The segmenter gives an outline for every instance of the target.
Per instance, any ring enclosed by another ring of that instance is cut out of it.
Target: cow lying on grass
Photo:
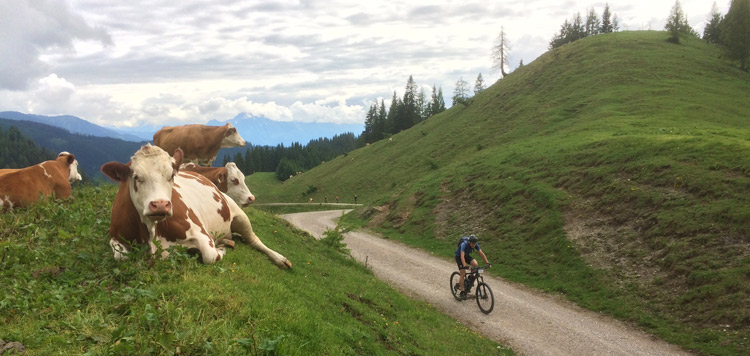
[[[111,246],[116,259],[125,259],[129,244],[137,243],[148,244],[151,254],[157,253],[157,241],[163,249],[162,257],[168,256],[167,247],[178,244],[199,251],[204,263],[211,263],[221,260],[226,251],[226,246],[233,247],[232,232],[237,233],[254,248],[266,254],[272,262],[281,268],[291,268],[291,263],[283,256],[265,246],[253,232],[250,221],[240,207],[206,178],[194,172],[180,171],[179,166],[184,153],[178,148],[172,158],[161,148],[147,144],[134,154],[129,163],[110,162],[103,165],[100,171],[120,184],[112,208],[109,233]]]
[[[204,167],[191,163],[183,164],[180,169],[187,171],[192,171],[200,174],[207,178],[219,188],[219,190],[226,194],[242,207],[248,206],[254,202],[255,198],[245,183],[245,177],[241,170],[236,165],[234,162],[229,162],[223,167]]]
[[[223,126],[211,126],[196,124],[180,126],[166,126],[162,128],[154,134],[153,139],[154,145],[159,146],[172,155],[177,148],[183,149],[185,162],[192,162],[200,165],[209,166],[215,159],[220,148],[239,147],[245,146],[246,142],[229,122],[228,123]]]
[[[6,169],[0,176],[0,210],[11,209],[18,207],[27,207],[46,197],[54,196],[59,199],[67,199],[71,193],[71,187],[70,182],[81,179],[77,169],[78,163],[74,155],[64,152],[55,160],[46,161],[23,169]]]

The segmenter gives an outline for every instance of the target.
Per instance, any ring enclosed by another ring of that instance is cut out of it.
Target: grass
[[[403,296],[375,278],[371,272],[344,253],[334,236],[325,241],[317,241],[270,214],[252,209],[247,210],[256,232],[267,245],[288,257],[295,264],[291,271],[278,270],[261,254],[240,243],[218,263],[205,266],[178,248],[166,260],[153,260],[143,250],[128,261],[114,261],[108,243],[109,214],[116,187],[103,185],[98,187],[75,186],[71,200],[45,202],[26,209],[0,215],[0,334],[2,340],[22,342],[29,355],[218,355],[327,355],[332,354],[409,355],[462,354],[468,342],[476,352],[489,355],[513,355],[512,351],[480,336],[426,304]]]
[[[750,355],[750,200],[746,193],[750,187],[750,130],[748,124],[750,75],[720,58],[720,49],[697,39],[686,39],[680,46],[667,42],[668,33],[651,31],[608,34],[581,40],[549,52],[490,87],[465,106],[457,106],[399,134],[330,161],[281,185],[256,174],[248,178],[249,185],[260,184],[267,201],[298,201],[303,195],[319,201],[324,195],[357,196],[366,205],[347,218],[361,225],[374,225],[390,237],[449,257],[460,234],[477,233],[500,276],[552,293],[561,294],[580,305],[634,324],[668,341],[705,355]]]

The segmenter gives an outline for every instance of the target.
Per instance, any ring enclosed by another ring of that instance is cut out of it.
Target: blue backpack
[[[470,238],[469,236],[464,236],[460,238],[457,245],[457,248],[460,248],[463,243],[466,242],[468,243]]]

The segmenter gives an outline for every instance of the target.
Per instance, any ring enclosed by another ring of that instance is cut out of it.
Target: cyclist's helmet
[[[477,243],[478,242],[478,238],[474,235],[473,234],[469,236],[469,242],[473,243]]]

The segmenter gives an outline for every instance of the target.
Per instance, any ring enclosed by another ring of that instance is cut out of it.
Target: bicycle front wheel
[[[488,314],[493,310],[494,306],[494,296],[490,286],[483,282],[480,282],[477,287],[475,293],[478,306],[483,313]]]
[[[461,301],[460,292],[459,286],[460,274],[459,272],[453,272],[450,278],[450,286],[451,292],[454,298],[457,300]]]

